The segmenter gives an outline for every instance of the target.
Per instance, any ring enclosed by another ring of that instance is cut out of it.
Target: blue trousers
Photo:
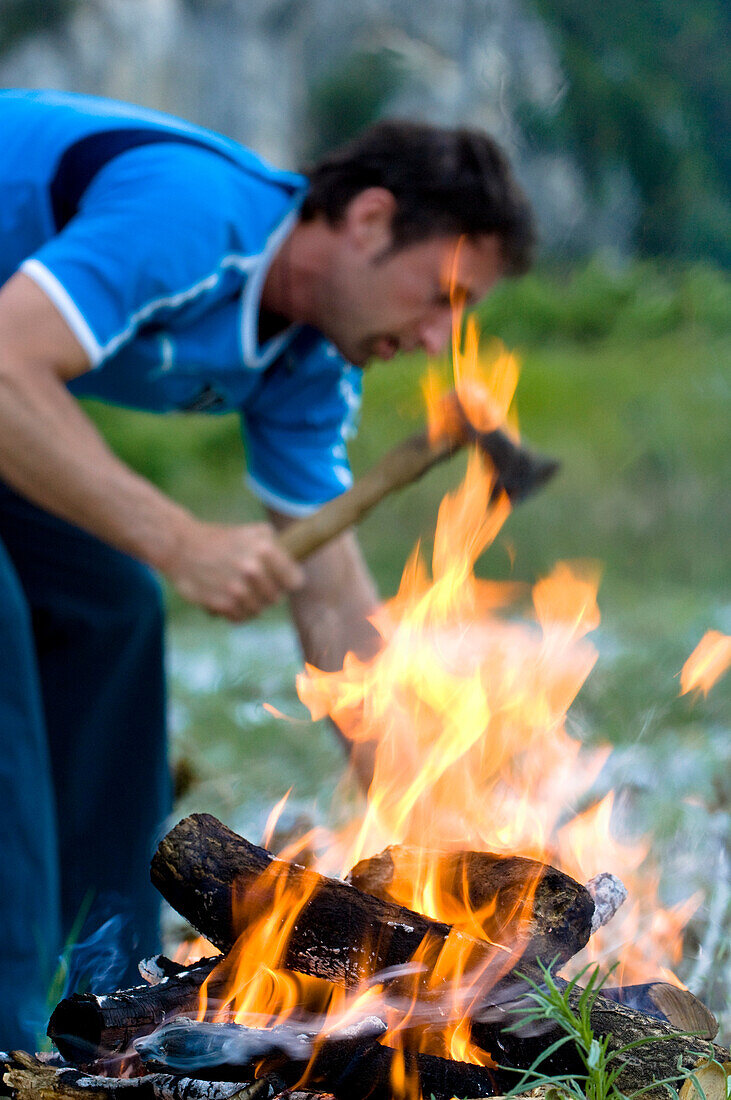
[[[123,979],[133,985],[135,959],[159,950],[159,899],[149,881],[149,860],[169,809],[169,781],[165,744],[165,697],[163,663],[163,613],[159,585],[146,567],[47,513],[0,485],[0,1049],[32,1049],[47,1020],[49,986],[61,949],[85,904],[112,898],[129,915],[140,943]]]

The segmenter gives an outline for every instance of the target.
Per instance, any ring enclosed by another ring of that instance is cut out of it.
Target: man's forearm
[[[336,671],[342,667],[346,653],[351,652],[366,660],[377,652],[381,639],[367,618],[376,610],[379,602],[376,587],[364,562],[354,535],[348,531],[304,561],[305,585],[289,599],[305,660],[324,671]],[[375,741],[352,741],[333,723],[350,756],[351,764],[363,789],[367,791],[373,775],[375,750]],[[273,513],[272,520],[280,529],[290,521]]]
[[[130,469],[113,454],[67,389],[66,382],[89,369],[87,354],[43,292],[23,274],[16,274],[0,290],[0,478],[38,505],[165,573],[185,599],[237,622],[250,617],[303,582],[300,569],[281,548],[268,524],[225,525],[202,522]]]
[[[363,658],[371,656],[378,649],[378,635],[368,620],[379,604],[377,590],[361,554],[356,538],[352,532],[346,532],[302,562],[305,578],[304,586],[290,597],[291,609],[305,659],[322,670],[332,671],[341,668],[346,653],[351,650]],[[270,512],[273,525],[281,530],[290,522],[289,518]]]
[[[40,368],[31,379],[33,368],[4,358],[0,362],[0,476],[12,487],[38,505],[84,529],[117,548],[164,571],[172,560],[189,514],[129,468],[111,452],[86,415],[61,382]]]

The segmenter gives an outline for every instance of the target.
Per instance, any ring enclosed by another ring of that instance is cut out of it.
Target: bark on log
[[[134,1038],[153,1030],[167,1018],[197,1011],[201,986],[221,960],[218,956],[181,969],[177,974],[163,979],[154,986],[144,985],[106,995],[75,994],[59,1003],[49,1021],[48,1034],[64,1058],[76,1064],[88,1064],[100,1058],[126,1053]],[[215,983],[210,991],[211,998],[216,996]]]
[[[626,1095],[666,1078],[677,1077],[679,1065],[683,1070],[690,1070],[711,1058],[724,1065],[729,1059],[728,1049],[699,1038],[691,1037],[674,1029],[671,1025],[599,995],[591,1012],[591,1025],[598,1039],[610,1035],[609,1050],[616,1051],[630,1042],[652,1038],[657,1040],[622,1054],[623,1069],[616,1086]],[[654,1090],[644,1095],[668,1097],[666,1090]],[[573,998],[574,1004],[578,999],[578,992]]]
[[[252,920],[263,911],[274,895],[275,876],[262,877],[265,871],[276,866],[292,888],[312,894],[294,925],[282,966],[288,969],[315,975],[340,984],[352,985],[380,970],[408,962],[427,935],[437,952],[452,931],[450,926],[293,864],[286,864],[234,833],[210,815],[200,814],[184,819],[161,842],[152,862],[151,880],[169,903],[220,949],[227,952]],[[470,954],[471,963],[487,967],[486,981],[522,965],[524,944],[520,943],[508,959],[504,945],[499,949],[457,933]],[[575,922],[580,932],[571,931],[572,942],[583,945],[587,939],[594,905],[586,891],[574,883],[567,902],[562,902],[564,928]],[[545,961],[549,964],[558,950],[558,936],[551,942],[552,954]]]
[[[345,879],[358,889],[386,901],[397,901],[393,891],[394,874],[397,866],[399,880],[416,881],[425,860],[438,867],[440,894],[454,900],[459,906],[467,904],[479,921],[488,939],[494,943],[515,943],[521,967],[540,959],[548,966],[557,957],[559,964],[566,962],[585,946],[589,939],[594,909],[593,899],[586,888],[559,870],[529,858],[470,851],[442,853],[431,853],[412,848],[393,846],[377,855],[360,861]]]
[[[437,943],[444,942],[450,927],[370,896],[342,883],[314,875],[318,888],[296,922],[284,963],[287,968],[346,984],[354,984],[366,973],[407,962],[428,932]],[[225,951],[235,940],[238,928],[230,904],[236,881],[249,886],[272,864],[273,856],[234,834],[209,815],[196,815],[181,822],[161,843],[152,865],[152,880],[168,901],[217,946]],[[612,1034],[617,1046],[650,1035],[667,1038],[626,1056],[626,1080],[642,1080],[642,1088],[658,1079],[657,1066],[664,1072],[679,1060],[689,1068],[699,1056],[728,1060],[728,1052],[700,1039],[689,1040],[669,1027],[629,1008],[599,997],[591,1019],[598,1037]],[[505,1025],[514,1021],[507,1003],[473,1024],[474,1039],[499,1062],[511,1066],[531,1064],[530,1049],[546,1049],[561,1033],[552,1024],[542,1036],[532,1040],[504,1030]],[[281,869],[291,882],[304,888],[314,885],[312,873],[291,864]],[[570,1073],[576,1068],[575,1056],[565,1048],[561,1058]],[[477,959],[485,946],[475,942],[473,958]],[[365,956],[361,944],[370,944]]]

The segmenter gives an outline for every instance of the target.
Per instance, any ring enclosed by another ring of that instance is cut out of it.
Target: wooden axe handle
[[[453,454],[460,444],[446,438],[433,444],[424,430],[401,442],[385,454],[379,462],[354,483],[351,489],[327,503],[314,513],[294,522],[278,535],[280,544],[296,560],[302,560],[357,522],[388,494],[416,480],[435,464]]]

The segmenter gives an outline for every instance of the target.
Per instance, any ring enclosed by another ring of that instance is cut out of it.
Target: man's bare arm
[[[302,570],[279,548],[271,528],[264,524],[229,526],[201,522],[131,470],[112,453],[64,384],[89,369],[87,355],[51,301],[31,279],[19,272],[0,289],[0,476],[11,486],[37,504],[165,573],[186,599],[235,621],[249,617],[302,583]]]
[[[377,652],[380,642],[379,636],[368,620],[379,604],[377,590],[361,554],[355,535],[350,530],[323,547],[303,562],[305,577],[303,586],[290,596],[290,605],[305,659],[320,669],[331,671],[341,669],[346,652],[351,651],[366,660]],[[351,761],[362,785],[366,790],[372,777],[374,746],[373,742],[362,742],[354,745],[336,728],[350,754]],[[285,528],[291,519],[270,511],[270,518],[277,529]]]

